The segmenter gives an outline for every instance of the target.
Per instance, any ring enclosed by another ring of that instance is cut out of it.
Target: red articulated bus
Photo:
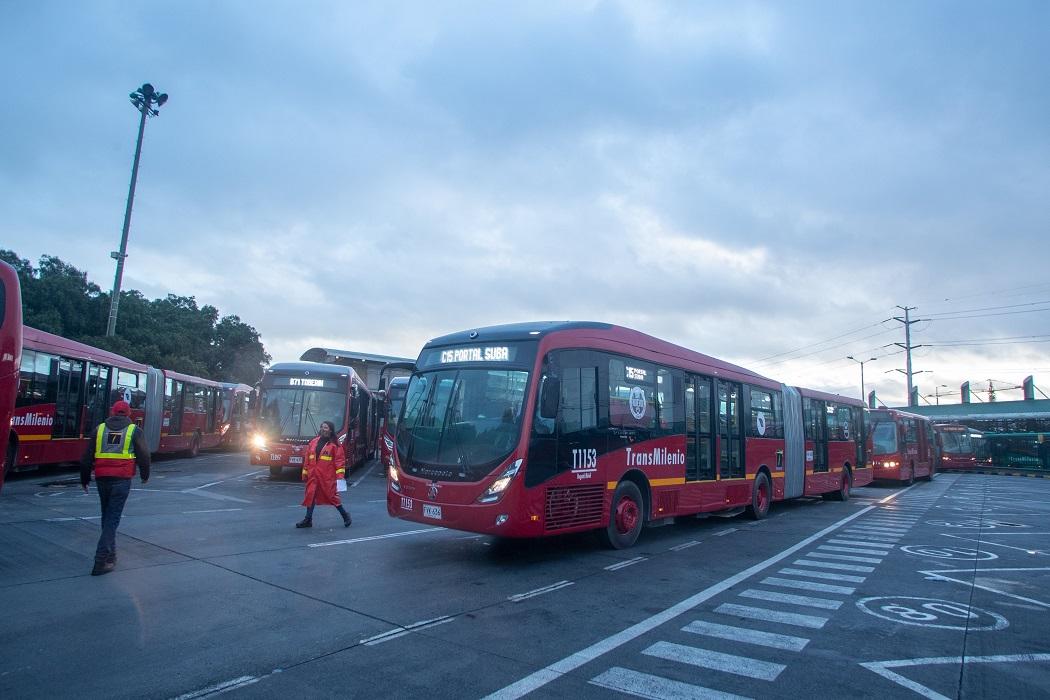
[[[935,438],[932,423],[927,417],[895,409],[880,409],[868,410],[868,427],[870,438],[875,479],[900,481],[911,485],[916,478],[930,480],[935,472]]]
[[[22,312],[19,280],[15,268],[0,260],[0,433],[4,441],[0,454],[5,458],[0,470],[0,490],[9,469],[13,467],[17,445],[11,421],[13,414],[19,383],[20,358],[22,349]]]
[[[250,408],[253,391],[251,386],[244,384],[222,382],[221,387],[222,417],[220,445],[224,448],[234,450],[243,450],[248,447],[251,430]]]
[[[449,335],[427,342],[417,359],[398,422],[392,464],[388,465],[387,511],[394,517],[473,532],[519,538],[598,530],[608,545],[619,549],[633,545],[644,525],[668,524],[674,517],[708,514],[733,515],[748,509],[754,518],[765,518],[773,501],[813,494],[846,500],[853,486],[870,482],[861,433],[863,404],[858,400],[787,386],[751,371],[623,327],[594,322],[541,322],[483,328]]]
[[[933,428],[936,435],[938,451],[940,455],[939,469],[973,469],[981,465],[987,465],[988,461],[984,456],[981,448],[983,433],[964,425],[954,424],[934,424]]]
[[[194,458],[201,450],[219,447],[222,437],[222,386],[219,382],[163,369],[149,368],[149,395],[147,411],[146,436],[152,453],[183,452]],[[153,416],[159,416],[160,420],[153,420]]]
[[[361,463],[373,454],[375,446],[372,422],[373,398],[365,383],[350,366],[309,362],[277,363],[265,371],[259,387],[259,397],[252,440],[251,464],[269,467],[271,476],[278,477],[286,466],[301,471],[306,444],[317,435],[322,422],[328,420],[335,424],[339,442],[344,447],[348,469]]]
[[[9,464],[13,468],[79,461],[96,426],[106,418],[112,404],[123,397],[132,407],[131,420],[140,426],[144,426],[148,366],[119,355],[24,325],[19,384],[14,415],[12,419],[13,445],[9,450]]]

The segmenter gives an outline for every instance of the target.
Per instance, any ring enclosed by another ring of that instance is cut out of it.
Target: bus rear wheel
[[[633,482],[623,481],[617,486],[612,499],[609,522],[605,530],[601,533],[602,539],[606,546],[615,549],[624,549],[633,546],[640,534],[643,525],[644,515],[644,508],[640,490]]]
[[[832,500],[841,501],[848,501],[849,499],[852,485],[852,476],[849,469],[844,469],[842,473],[842,478],[839,490],[829,494]]]
[[[767,516],[770,508],[772,497],[772,490],[769,478],[765,472],[759,472],[756,477],[754,482],[751,505],[748,509],[748,515],[755,520],[761,520]]]
[[[915,482],[915,472],[914,465],[912,465],[909,470],[909,475],[907,480],[904,480],[904,484],[907,486],[912,486]]]

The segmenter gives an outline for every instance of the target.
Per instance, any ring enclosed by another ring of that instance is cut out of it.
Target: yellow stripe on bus
[[[685,485],[685,477],[679,478],[654,479],[649,482],[653,486],[664,486]]]
[[[48,435],[19,435],[18,437],[19,441],[33,441],[50,440],[52,436]]]

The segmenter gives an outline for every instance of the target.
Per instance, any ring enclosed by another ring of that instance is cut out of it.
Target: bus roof
[[[348,361],[356,361],[382,363],[399,362],[413,362],[412,358],[406,358],[367,353],[349,350],[315,347],[304,352],[300,358],[301,361],[335,364],[343,364]]]
[[[170,370],[164,369],[162,371],[165,377],[186,383],[192,383],[215,387],[222,387],[221,383],[210,379],[184,374]]]
[[[863,407],[863,402],[859,399],[844,396],[801,387],[794,387],[800,392],[801,396],[814,399],[846,404],[859,407]]]
[[[892,408],[877,408],[875,409],[869,409],[869,414],[882,413],[887,414],[893,417],[908,418],[926,420],[930,420],[927,416]]]
[[[136,362],[126,357],[34,328],[27,326],[23,326],[23,344],[26,349],[37,350],[119,367],[136,371],[145,372],[150,368],[146,365]]]
[[[716,375],[727,375],[739,380],[757,381],[771,388],[778,388],[781,383],[753,371],[677,345],[629,328],[601,322],[546,321],[494,326],[466,330],[432,339],[425,344],[424,349],[469,343],[535,340],[561,334],[571,334],[594,340],[615,342],[654,354],[702,365]]]
[[[276,363],[265,370],[265,374],[300,374],[307,373],[328,376],[354,376],[360,380],[360,377],[351,366],[314,362],[300,361],[298,362],[288,362]]]

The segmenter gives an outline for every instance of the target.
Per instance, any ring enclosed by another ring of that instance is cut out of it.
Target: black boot
[[[312,528],[312,518],[304,518],[301,522],[296,523],[295,528]]]
[[[91,576],[97,576],[112,572],[115,568],[115,562],[101,561],[103,562],[96,561],[91,572]]]
[[[350,527],[352,523],[352,520],[348,512],[344,516],[343,521],[344,523],[344,527]]]

